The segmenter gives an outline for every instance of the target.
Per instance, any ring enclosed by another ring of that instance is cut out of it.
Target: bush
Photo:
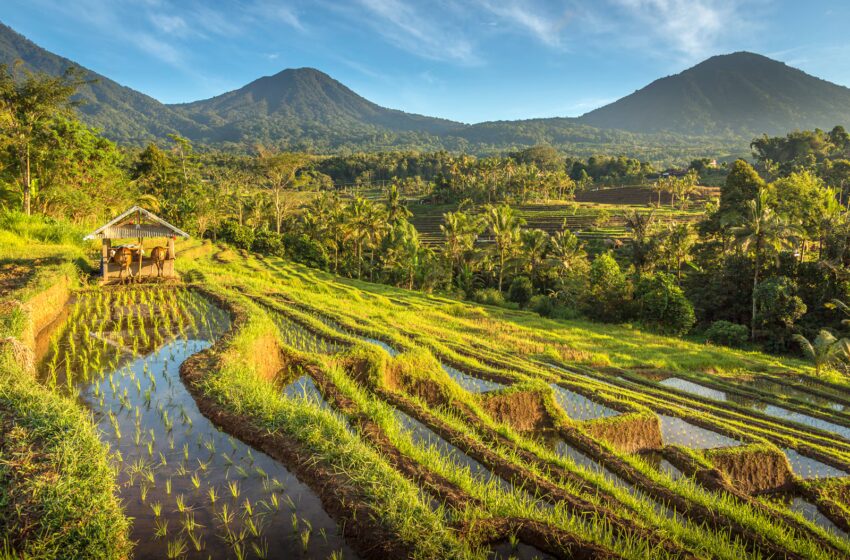
[[[588,316],[595,320],[606,322],[619,322],[626,318],[630,300],[630,285],[613,256],[609,252],[597,256],[591,265],[589,276],[589,288],[583,299],[584,309]]]
[[[252,250],[259,253],[266,255],[283,256],[284,252],[284,248],[282,239],[280,235],[265,228],[261,228],[255,235],[252,244]]]
[[[283,238],[286,254],[292,260],[312,267],[327,270],[330,268],[329,257],[321,244],[305,234],[298,234],[291,233],[284,234]]]
[[[689,331],[695,321],[694,309],[682,290],[676,283],[675,278],[669,274],[659,273],[649,276],[644,276],[638,282],[635,292],[635,305],[636,317],[642,324],[651,329],[665,334],[682,335]]]
[[[219,232],[219,238],[224,241],[238,248],[247,250],[252,248],[255,236],[254,231],[250,228],[239,224],[235,222],[226,222]]]
[[[534,290],[530,279],[524,276],[519,276],[514,278],[509,289],[509,300],[523,307],[531,300]]]
[[[718,320],[711,324],[705,332],[706,339],[713,344],[739,348],[746,344],[749,336],[749,330],[746,326],[734,323],[724,320]]]
[[[800,297],[796,295],[797,285],[792,279],[784,276],[779,276],[766,279],[757,286],[755,293],[757,305],[757,336],[764,341],[764,347],[770,352],[787,352],[794,348],[793,339],[795,323],[806,313],[807,307]]]
[[[473,293],[473,300],[481,304],[497,306],[504,306],[505,302],[502,292],[494,288],[489,288],[485,289],[477,290]]]
[[[555,306],[551,298],[545,295],[540,294],[532,297],[530,300],[528,307],[535,312],[542,316],[547,317],[552,316]]]

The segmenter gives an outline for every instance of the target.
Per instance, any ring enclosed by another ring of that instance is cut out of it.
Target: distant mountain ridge
[[[829,128],[840,123],[850,128],[850,90],[806,74],[777,61],[747,52],[714,57],[677,75],[663,78],[620,100],[576,118],[548,118],[467,124],[385,108],[369,101],[326,74],[311,68],[288,69],[209,99],[168,105],[82,67],[87,77],[96,81],[81,88],[79,96],[85,103],[79,110],[82,119],[119,143],[139,145],[177,133],[199,143],[243,149],[258,143],[284,148],[329,152],[344,150],[435,149],[489,153],[547,143],[574,154],[616,153],[659,160],[672,153],[678,159],[711,153],[744,155],[751,138],[764,132],[780,134],[796,128]],[[46,51],[0,22],[0,64],[21,59],[29,70],[58,74],[77,63]]]
[[[448,120],[428,117],[382,107],[365,99],[328,75],[313,68],[285,69],[275,75],[260,78],[239,89],[208,99],[184,104],[171,105],[170,107],[209,129],[212,141],[226,141],[237,142],[254,138],[260,129],[286,136],[290,131],[307,128],[327,134],[335,134],[342,130],[351,133],[379,133],[383,130],[395,132],[420,132],[431,135],[441,135],[465,125]]]
[[[79,110],[84,121],[102,130],[110,138],[119,142],[137,144],[165,137],[168,133],[180,133],[191,137],[202,133],[202,128],[195,122],[151,97],[130,88],[123,86],[72,61],[54,54],[36,45],[0,22],[0,63],[10,66],[20,59],[28,70],[58,75],[71,66],[82,68],[85,78],[94,82],[80,88],[78,96],[84,103]]]
[[[850,89],[812,76],[785,64],[754,53],[740,52],[712,57],[693,67],[673,76],[658,79],[640,90],[615,102],[585,114],[577,120],[591,126],[627,130],[644,133],[671,131],[683,134],[783,134],[795,129],[830,128],[836,125],[850,126]]]

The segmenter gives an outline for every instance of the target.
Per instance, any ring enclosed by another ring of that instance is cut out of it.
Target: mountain
[[[239,89],[205,100],[169,107],[207,128],[209,132],[204,139],[213,142],[266,142],[297,141],[305,134],[330,139],[331,143],[342,141],[346,138],[386,133],[421,133],[427,135],[441,135],[464,125],[452,121],[423,116],[385,108],[367,100],[328,75],[313,68],[286,69],[274,75],[260,78]]]
[[[684,72],[657,80],[632,94],[580,117],[579,122],[596,127],[622,129],[645,133],[668,131],[684,134],[753,136],[763,134],[784,134],[794,129],[829,128],[839,124],[850,127],[850,89],[820,79],[785,64],[760,55],[746,52],[712,57]]]
[[[239,89],[204,100],[170,106],[82,67],[85,77],[92,81],[80,89],[80,117],[118,143],[140,145],[177,133],[198,143],[243,150],[257,143],[284,149],[304,149],[320,153],[400,149],[464,151],[479,154],[497,153],[543,143],[579,157],[602,153],[629,155],[664,165],[706,155],[729,158],[749,154],[749,140],[762,133],[783,134],[793,129],[830,128],[840,123],[850,128],[850,89],[815,78],[784,64],[749,52],[714,57],[677,75],[663,78],[616,102],[576,118],[554,118],[487,122],[471,125],[384,108],[368,100],[326,74],[311,68],[290,69],[256,80]],[[29,70],[58,74],[76,63],[41,48],[0,22],[0,64],[21,59]]]
[[[180,133],[188,136],[201,134],[204,128],[188,118],[151,97],[124,86],[40,47],[0,22],[0,63],[11,67],[17,60],[21,60],[25,69],[56,75],[62,74],[68,67],[79,67],[83,73],[83,78],[91,82],[81,87],[76,97],[84,103],[79,108],[82,118],[90,125],[102,130],[106,136],[121,143],[138,144],[164,137],[170,133]]]

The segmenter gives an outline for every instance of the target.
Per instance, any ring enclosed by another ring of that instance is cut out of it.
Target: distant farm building
[[[138,206],[134,206],[85,237],[86,240],[102,239],[101,268],[101,276],[104,283],[116,280],[140,279],[154,277],[174,278],[175,242],[176,237],[189,238],[188,234],[150,212]],[[145,240],[159,238],[165,240],[165,245],[150,244],[147,253],[144,246]],[[120,240],[125,243],[120,244],[114,243]]]

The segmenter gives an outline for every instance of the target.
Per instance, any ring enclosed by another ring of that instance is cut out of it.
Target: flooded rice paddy
[[[481,393],[499,390],[505,388],[505,385],[489,380],[478,378],[463,372],[453,367],[446,364],[441,364],[442,369],[457,383],[465,390],[474,393]]]
[[[693,449],[708,449],[722,447],[728,447],[741,445],[740,441],[711,430],[697,426],[677,417],[659,414],[662,436],[665,445],[677,445]]]
[[[581,394],[562,387],[554,383],[549,386],[553,389],[555,399],[557,403],[571,419],[581,421],[614,416],[619,415],[620,412],[590,399]]]
[[[83,296],[72,313],[71,322],[43,368],[45,381],[55,383],[63,366],[67,379],[93,413],[102,438],[113,454],[119,471],[120,495],[126,515],[133,519],[131,534],[136,558],[298,558],[357,557],[340,536],[337,524],[326,514],[317,495],[278,462],[218,430],[200,411],[179,377],[179,366],[190,356],[207,348],[230,326],[227,315],[193,293],[164,291],[157,293],[119,293],[115,301],[103,296]],[[79,367],[81,355],[89,367]],[[86,325],[82,329],[73,327],[78,321]],[[148,302],[133,299],[150,297]]]

